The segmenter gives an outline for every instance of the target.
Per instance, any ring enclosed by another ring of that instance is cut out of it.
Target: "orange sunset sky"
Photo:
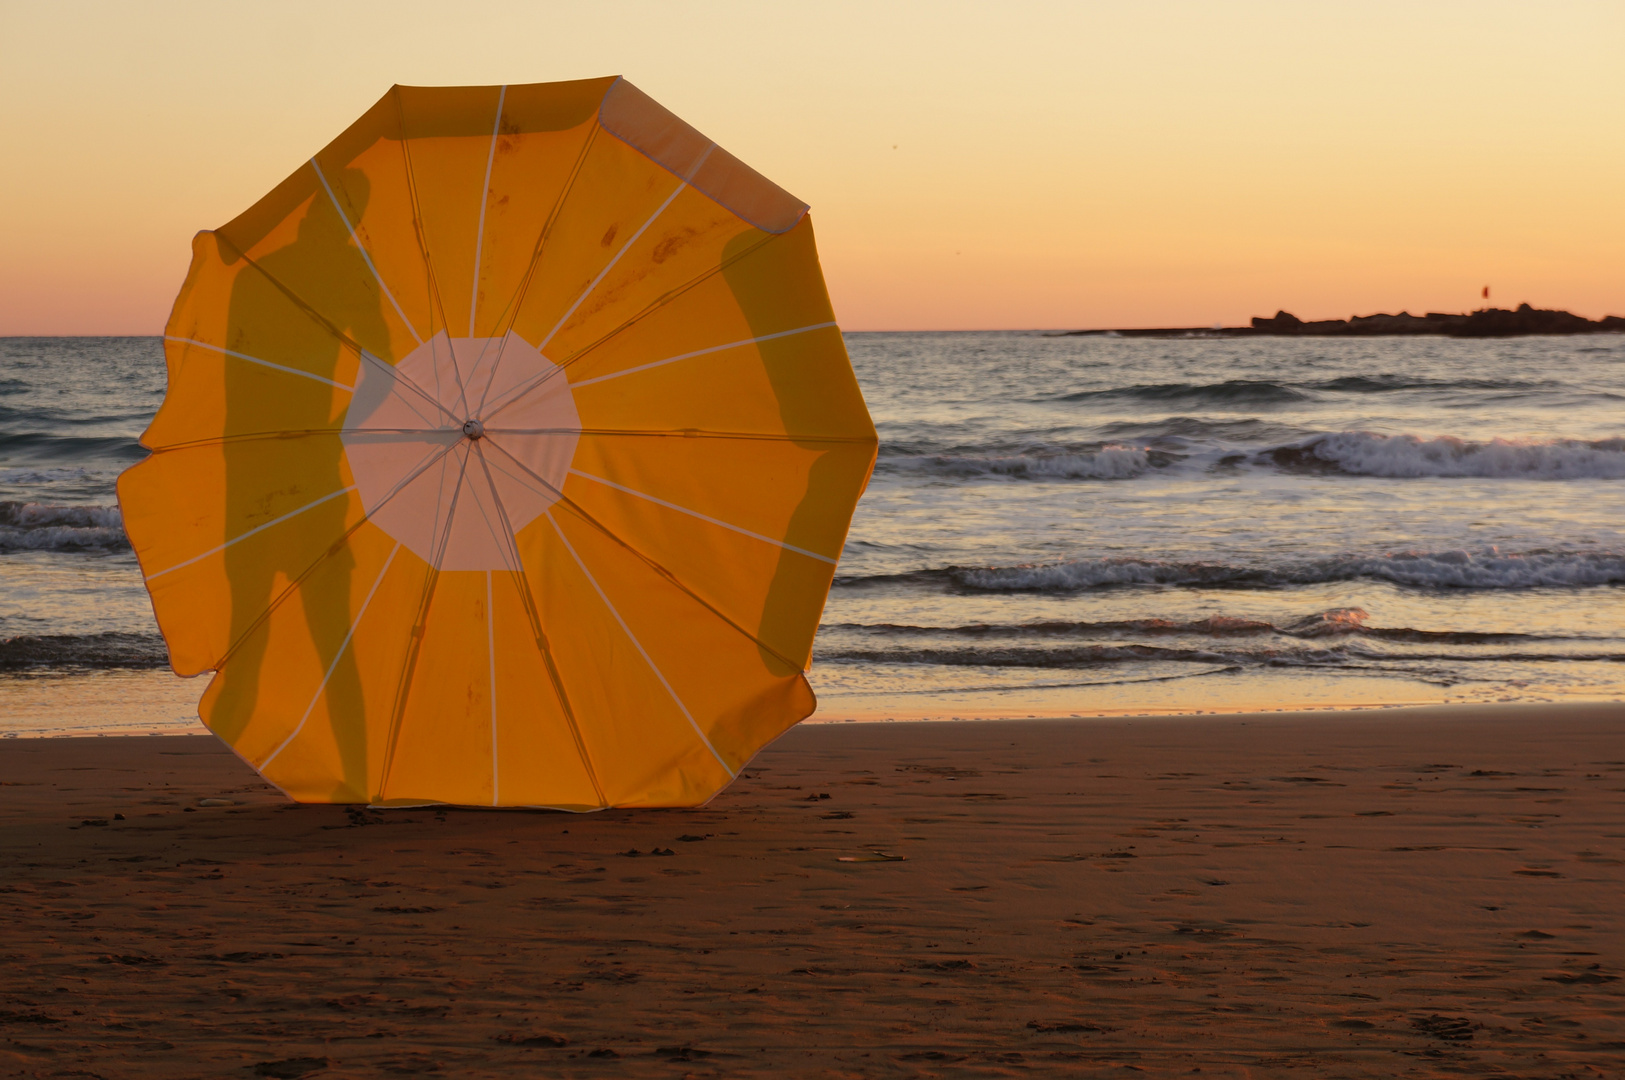
[[[1620,2],[1319,2],[737,3],[357,2],[0,3],[0,335],[158,333],[187,266],[190,236],[245,209],[379,98],[391,84],[519,83],[621,74],[811,205],[835,308],[846,329],[1025,328],[1233,324],[1283,307],[1309,319],[1382,311],[1470,310],[1488,283],[1495,303],[1564,307],[1591,316],[1625,312],[1625,8]]]

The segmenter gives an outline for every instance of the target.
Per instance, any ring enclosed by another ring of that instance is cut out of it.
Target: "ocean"
[[[811,675],[823,720],[1180,712],[1474,701],[1622,700],[1625,691],[1625,334],[1476,340],[1066,336],[1043,332],[848,333],[847,344],[881,436],[879,463],[855,519],[823,619]],[[172,677],[113,495],[117,473],[143,456],[136,439],[162,399],[165,372],[158,338],[0,339],[0,732],[7,735],[198,729],[194,706],[205,682]]]

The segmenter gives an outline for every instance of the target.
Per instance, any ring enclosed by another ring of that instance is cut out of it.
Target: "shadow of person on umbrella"
[[[225,549],[225,567],[231,590],[231,652],[218,677],[222,682],[210,725],[230,743],[241,733],[264,698],[279,699],[278,672],[260,670],[270,643],[268,608],[298,604],[325,679],[321,699],[311,704],[312,720],[326,714],[344,777],[331,796],[335,802],[368,801],[364,694],[353,652],[344,646],[352,628],[351,582],[355,560],[346,544],[336,543],[311,562],[308,545],[279,545],[234,545]],[[359,349],[386,354],[390,335],[382,314],[379,284],[331,199],[318,187],[292,241],[243,267],[233,283],[229,304],[226,347],[344,384],[354,383]],[[324,394],[301,385],[299,400],[280,401],[272,424],[262,383],[230,376],[245,366],[225,368],[226,430],[236,432],[302,428],[293,470],[287,453],[265,455],[250,439],[225,443],[226,519],[235,530],[268,518],[267,497],[297,488],[306,504],[347,486],[337,422],[350,398],[337,387]],[[339,541],[346,531],[352,501],[341,496],[302,511],[296,520],[299,533]],[[347,169],[332,179],[350,222],[361,221],[371,189],[364,173]],[[300,723],[310,697],[303,689],[278,702],[278,710],[291,709],[288,730]],[[287,611],[274,625],[286,627]]]
[[[776,398],[788,445],[800,450],[801,491],[782,532],[786,544],[810,551],[840,551],[852,508],[865,488],[874,459],[874,435],[854,376],[838,379],[826,369],[810,380],[802,336],[782,336],[786,274],[764,273],[745,256],[762,243],[758,234],[744,234],[730,242],[722,257],[723,275],[755,336],[771,338],[757,343],[764,369]],[[818,619],[834,570],[793,550],[781,548],[777,568],[767,587],[756,635],[760,657],[767,672],[780,679],[797,674],[810,660]],[[824,294],[809,225],[804,222],[763,250],[766,256],[813,268],[815,278],[802,281],[807,294]],[[845,437],[794,437],[827,428],[827,418],[838,410],[843,393],[848,416],[862,416],[865,432],[853,427]],[[808,318],[835,320],[825,301],[823,310]],[[795,484],[793,471],[783,481],[787,488]]]

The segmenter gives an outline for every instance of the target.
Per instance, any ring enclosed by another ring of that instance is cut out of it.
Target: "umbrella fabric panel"
[[[630,232],[605,233],[596,238],[597,251],[577,252],[553,249],[551,241],[538,262],[538,275],[553,274],[573,283],[590,263],[565,263],[568,257],[591,259],[607,248],[613,253],[572,296],[542,289],[534,282],[520,310],[520,326],[542,326],[548,354],[567,367],[582,352],[654,309],[679,301],[688,290],[721,271],[725,255],[772,243],[774,236],[754,229],[701,193],[643,160],[643,167],[653,178],[655,192],[664,196],[646,219],[629,221]],[[619,146],[617,155],[632,155],[636,152]]]
[[[430,268],[433,293],[431,331],[445,329],[455,335],[468,334],[476,273],[475,261],[487,205],[488,167],[492,163],[501,87],[467,87],[451,91],[401,88],[395,92],[402,112],[403,150],[412,182],[424,259]],[[484,119],[483,130],[476,129],[476,117]],[[399,222],[397,228],[408,229],[410,222]]]
[[[244,260],[228,264],[214,235],[203,233],[193,240],[193,262],[166,329],[165,351],[169,386],[164,402],[141,442],[151,450],[214,436],[296,431],[339,427],[360,360],[358,348],[295,303]]]
[[[296,798],[317,801],[366,801],[376,787],[378,741],[368,718],[387,716],[411,638],[411,618],[427,569],[393,539],[366,523],[322,557],[293,585],[262,599],[244,595],[245,604],[262,606],[259,616],[238,636],[199,706],[203,722],[271,781]]]
[[[596,526],[562,503],[543,517],[546,528],[527,532],[521,547],[545,627],[551,627],[563,688],[584,719],[583,738],[609,801],[615,805],[692,805],[721,790],[754,751],[756,743],[725,745],[713,739],[718,704],[740,694],[758,694],[763,685],[801,677],[786,664],[769,674],[752,640],[669,579],[638,554],[608,539]],[[762,715],[749,735],[764,741],[776,733],[779,717]],[[716,686],[715,693],[695,693],[700,684]],[[573,625],[585,633],[566,632]]]
[[[676,578],[735,621],[756,631],[769,624],[790,636],[773,638],[772,646],[803,668],[844,536],[844,520],[829,521],[828,510],[855,502],[871,461],[867,446],[842,444],[810,451],[789,442],[752,441],[748,453],[740,454],[739,439],[643,439],[587,435],[582,437],[565,496],[620,540],[655,559]],[[654,447],[630,447],[634,443],[659,443]]]
[[[380,800],[441,801],[490,805],[493,800],[493,705],[487,612],[487,582],[485,573],[440,573],[432,574],[422,601],[425,607],[408,662],[409,667],[393,706],[392,728],[380,743],[384,757],[382,774],[374,794]]]
[[[806,499],[853,497],[867,472],[869,448],[861,444],[834,443],[803,444],[779,437],[654,436],[585,432],[578,443],[565,493],[573,498],[594,499],[577,481],[586,480],[593,489],[613,486],[614,500],[660,505],[711,525],[722,533],[770,538],[767,543],[810,552],[812,557],[832,564],[838,558],[845,530],[841,521],[813,523],[794,536],[785,535]],[[848,483],[828,492],[808,490],[819,462],[845,456]]]
[[[352,161],[331,160],[324,151],[308,167],[318,183],[294,244],[261,254],[264,243],[243,253],[258,264],[275,259],[264,271],[325,321],[375,355],[393,363],[431,336],[435,322],[433,284],[416,229],[401,227],[412,220],[413,202],[410,178],[399,141],[381,139]],[[324,293],[323,273],[344,273],[348,288],[335,294]],[[365,317],[383,328],[362,334],[363,327],[346,323]],[[369,306],[363,309],[349,302],[346,293],[365,293]],[[328,272],[304,268],[325,263],[332,264]]]
[[[820,589],[826,589],[835,567],[830,563],[717,525],[644,499],[627,497],[623,492],[573,478],[567,495],[571,508],[615,540],[597,544],[606,549],[619,542],[650,561],[697,602],[768,649],[757,661],[761,665],[778,656],[771,669],[776,675],[800,671],[806,666],[823,601]],[[702,667],[711,663],[707,654],[695,654]]]
[[[713,604],[698,590],[673,576],[661,561],[604,533],[602,525],[572,505],[560,504],[547,517],[565,539],[605,609],[613,611],[628,639],[636,642],[651,669],[659,670],[665,691],[678,702],[730,771],[737,772],[761,745],[812,711],[815,703],[795,658],[785,656],[775,642],[763,639],[756,624],[740,622]]]
[[[875,434],[831,310],[816,256],[810,219],[805,219],[790,232],[745,251],[721,270],[572,360],[567,368],[585,427],[630,430],[706,430],[853,439],[874,443]]]
[[[687,191],[696,205],[704,203],[708,214],[737,230],[747,228],[735,217],[686,188],[681,181],[623,142],[601,136],[594,138],[584,154],[515,309],[513,330],[554,359],[569,355],[552,347],[554,334],[572,319],[582,319],[599,310],[607,297],[626,284],[629,268],[620,265],[653,227],[663,237],[676,219],[666,217],[677,197]],[[663,276],[667,289],[684,279]]]
[[[487,628],[495,644],[497,793],[502,803],[512,805],[544,805],[573,810],[597,808],[608,804],[589,764],[581,734],[581,721],[563,707],[549,637],[537,634],[540,616],[523,574],[491,572],[493,618]]]
[[[321,435],[181,447],[158,452],[120,478],[119,493],[129,534],[170,649],[171,663],[177,674],[193,675],[216,667],[247,623],[260,612],[248,612],[249,597],[268,593],[271,579],[292,583],[362,519],[361,505],[338,466],[337,435]]]
[[[844,346],[835,327],[826,327],[764,343],[746,341],[681,359],[579,382],[571,387],[586,432],[805,440],[808,447],[842,441],[872,445],[872,438],[860,430],[867,416],[842,415],[851,398],[842,386],[823,386],[817,378],[819,371],[848,368]],[[814,430],[789,431],[792,426]]]
[[[425,257],[432,270],[436,305],[434,329],[446,329],[454,335],[500,336],[512,321],[512,305],[530,274],[539,243],[575,173],[579,158],[596,130],[593,115],[606,80],[539,87],[396,88],[402,118],[403,146],[413,183]]]
[[[758,747],[813,711],[814,700],[795,664],[766,649],[747,626],[741,626],[705,602],[705,598],[675,580],[645,554],[606,538],[598,525],[562,504],[547,515],[576,558],[593,596],[614,617],[625,639],[634,643],[648,669],[659,673],[661,688],[696,732],[695,740],[711,752],[724,769],[695,755],[704,772],[694,777],[693,791],[666,796],[671,800],[715,792],[752,757]]]
[[[220,348],[171,340],[164,346],[170,361],[170,387],[163,409],[142,442],[154,451],[206,441],[238,440],[329,432],[336,435],[342,425],[350,390],[223,352]],[[352,352],[347,362],[354,364],[356,357]]]
[[[263,230],[239,227],[240,218],[217,231],[221,255],[228,264],[251,263],[276,290],[340,336],[388,362],[400,358],[423,341],[431,321],[429,280],[415,230],[398,227],[412,220],[412,197],[400,144],[380,137],[352,160],[337,160],[326,150],[289,178],[303,193],[280,220],[268,221],[269,211],[248,213]],[[270,324],[272,311],[247,313],[252,322]],[[261,203],[279,201],[273,195]]]
[[[470,336],[499,336],[512,326],[515,307],[534,266],[549,226],[559,218],[562,200],[574,184],[584,151],[597,136],[596,109],[612,78],[571,83],[510,86],[503,92],[501,121],[489,160],[490,178],[484,198],[484,229],[468,249],[479,254],[479,287]]]
[[[668,670],[674,657],[653,655],[628,619],[623,598],[610,591],[617,583],[602,577],[603,537],[590,527],[580,528],[555,506],[520,537],[519,550],[525,566],[525,579],[559,675],[555,687],[579,722],[584,748],[608,805],[689,805],[703,801],[731,780],[733,771],[707,741],[694,712],[671,691]],[[640,580],[644,587],[660,588],[658,577],[646,571]]]
[[[623,79],[617,79],[604,95],[598,118],[605,130],[632,145],[674,173],[682,177],[757,228],[774,233],[788,231],[808,209],[806,205],[726,151]]]

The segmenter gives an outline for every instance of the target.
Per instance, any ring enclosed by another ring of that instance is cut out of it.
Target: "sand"
[[[1619,1076],[1625,1069],[1625,706],[1485,707],[1185,718],[801,726],[760,756],[735,786],[702,810],[584,814],[428,809],[379,812],[289,805],[209,736],[0,740],[0,1077],[843,1076],[1168,1075],[1382,1077],[1478,1073],[1524,1077]]]

